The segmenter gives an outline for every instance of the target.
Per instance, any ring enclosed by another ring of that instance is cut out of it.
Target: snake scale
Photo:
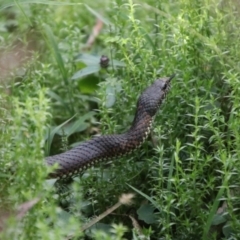
[[[46,160],[47,165],[51,166],[57,163],[58,164],[57,169],[53,170],[49,175],[48,178],[65,178],[73,176],[99,162],[121,156],[131,152],[136,149],[142,144],[149,134],[154,117],[156,114],[170,87],[171,80],[175,75],[172,76],[158,79],[150,86],[143,91],[138,100],[137,104],[137,108],[134,119],[130,128],[128,131],[122,134],[118,134],[99,136],[93,138],[66,152],[52,156],[47,157]]]

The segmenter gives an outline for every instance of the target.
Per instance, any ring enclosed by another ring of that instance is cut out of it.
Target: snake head
[[[149,116],[154,116],[156,113],[159,107],[166,96],[166,95],[170,88],[170,84],[172,79],[174,78],[175,74],[173,76],[158,79],[150,86],[144,91],[140,97],[139,101],[139,105],[145,106],[144,108],[147,113],[151,115]]]
[[[175,74],[174,74],[169,77],[161,78],[156,80],[156,81],[152,84],[157,86],[154,87],[158,88],[159,93],[161,90],[163,94],[163,97],[161,94],[161,99],[162,101],[165,97],[171,86],[171,81],[175,76]],[[161,101],[160,102],[161,104]]]

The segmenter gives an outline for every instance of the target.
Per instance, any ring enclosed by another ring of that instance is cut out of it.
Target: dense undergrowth
[[[0,4],[0,21],[1,41],[0,68],[2,73],[7,64],[3,60],[12,53],[12,59],[17,58],[19,47],[29,54],[23,55],[25,60],[14,68],[9,68],[9,74],[0,75],[1,92],[0,99],[0,216],[1,239],[105,239],[210,239],[240,239],[239,205],[240,173],[240,85],[239,76],[240,64],[239,19],[240,7],[237,1],[200,0],[159,1],[155,0],[141,1],[84,1],[80,3],[76,0],[66,4],[62,1],[6,1]],[[70,184],[60,184],[57,188],[53,180],[45,180],[49,170],[44,164],[44,156],[63,152],[96,134],[122,133],[129,128],[134,117],[136,102],[141,91],[159,77],[168,76],[176,72],[171,89],[155,120],[152,134],[139,150],[129,156],[97,166],[83,173]],[[135,193],[133,203],[119,208],[91,227],[85,227],[87,223],[117,203],[122,193]],[[96,25],[96,17],[103,21],[103,29],[91,46],[85,47],[88,37]],[[107,69],[99,64],[102,54],[110,59]]]

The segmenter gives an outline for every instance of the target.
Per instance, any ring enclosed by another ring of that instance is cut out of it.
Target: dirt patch
[[[6,49],[3,45],[2,47],[3,51],[0,54],[0,73],[1,71],[0,78],[0,85],[4,86],[8,85],[13,78],[12,76],[13,76],[17,73],[20,68],[30,60],[37,48],[35,41],[31,40],[30,41],[30,37],[28,37],[27,43],[23,43],[19,40],[16,41],[10,49]]]

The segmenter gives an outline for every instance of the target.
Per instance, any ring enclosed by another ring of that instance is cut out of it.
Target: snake
[[[174,78],[175,74],[171,75],[173,76],[160,78],[156,80],[142,92],[137,102],[136,112],[132,123],[128,131],[121,134],[117,134],[96,136],[65,152],[55,155],[46,157],[46,165],[51,166],[56,165],[56,168],[51,171],[48,175],[48,178],[57,178],[59,179],[72,177],[100,162],[107,161],[130,153],[140,147],[150,133],[154,118],[159,108],[166,96],[170,88],[172,79]]]

